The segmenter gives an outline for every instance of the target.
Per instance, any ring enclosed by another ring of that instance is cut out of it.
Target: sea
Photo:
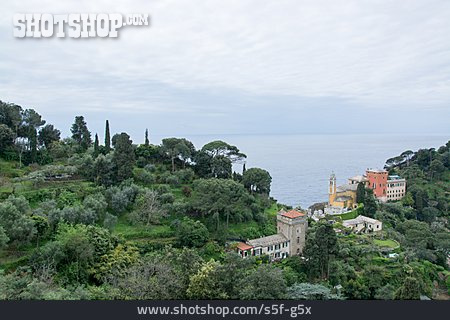
[[[216,140],[222,140],[237,147],[247,155],[246,168],[257,167],[267,170],[272,178],[271,191],[270,195],[281,203],[295,207],[307,208],[315,203],[328,201],[328,179],[333,172],[336,176],[338,185],[346,183],[347,179],[352,176],[364,174],[367,168],[383,168],[387,159],[399,155],[406,150],[416,151],[420,148],[437,148],[449,141],[450,136],[438,135],[354,134],[309,134],[287,135],[186,135],[185,137],[194,143],[198,149],[208,142]],[[242,172],[242,163],[234,165],[233,169],[237,172]],[[153,143],[160,143],[162,137],[154,137]]]

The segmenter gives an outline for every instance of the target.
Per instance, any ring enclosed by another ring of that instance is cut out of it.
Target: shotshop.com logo
[[[107,14],[103,13],[97,14],[90,13],[66,14],[46,14],[32,13],[30,14],[14,14],[13,19],[14,31],[13,33],[14,37],[23,38],[49,38],[55,35],[59,38],[69,37],[72,38],[83,38],[106,37],[117,38],[119,29],[125,26],[149,26],[149,14],[130,14],[124,15],[116,13],[112,14]]]

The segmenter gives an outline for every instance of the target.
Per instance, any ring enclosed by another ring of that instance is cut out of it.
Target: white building
[[[388,178],[387,183],[386,196],[387,194],[386,200],[389,201],[394,201],[402,199],[405,195],[406,191],[406,179],[402,178],[397,175],[390,175]]]
[[[343,226],[350,228],[355,232],[358,233],[366,233],[377,232],[382,230],[382,222],[378,220],[370,218],[365,216],[360,215],[354,219],[347,220],[343,221]]]

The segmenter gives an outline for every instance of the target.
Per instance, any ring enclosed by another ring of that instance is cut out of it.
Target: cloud
[[[445,0],[378,1],[364,0],[280,0],[276,1],[238,0],[225,1],[213,0],[147,0],[114,3],[103,1],[25,1],[1,4],[3,16],[0,21],[0,99],[37,107],[41,113],[81,112],[147,114],[162,119],[164,114],[187,130],[214,130],[213,119],[227,120],[230,129],[242,132],[251,127],[254,132],[256,126],[251,120],[258,108],[273,118],[273,109],[292,114],[317,115],[316,109],[327,100],[329,110],[339,108],[345,113],[360,108],[371,111],[360,111],[361,118],[371,112],[386,112],[393,109],[406,111],[426,109],[439,115],[449,114],[450,90],[450,44],[447,31],[450,27],[450,2]],[[119,39],[94,39],[84,40],[62,39],[17,39],[12,37],[12,15],[18,12],[37,12],[60,13],[91,12],[150,13],[152,26],[148,27],[128,27],[121,30]],[[185,114],[196,114],[199,120],[195,127],[181,120],[192,117]],[[236,121],[236,113],[245,120]]]

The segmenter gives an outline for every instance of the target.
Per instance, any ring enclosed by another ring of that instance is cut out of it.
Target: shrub
[[[161,195],[160,198],[161,203],[165,204],[166,203],[173,203],[175,199],[174,195],[171,193],[165,193]]]
[[[178,177],[175,175],[171,175],[166,178],[165,182],[170,185],[175,186],[179,185],[180,181]]]

